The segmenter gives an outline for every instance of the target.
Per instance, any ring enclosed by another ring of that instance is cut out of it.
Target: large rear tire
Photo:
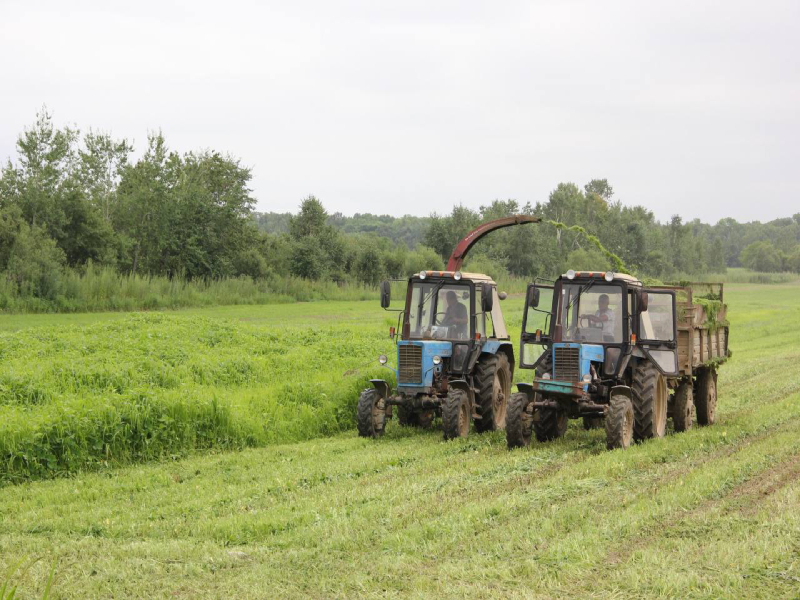
[[[652,438],[664,437],[666,430],[668,395],[666,379],[650,361],[642,361],[634,368],[631,389],[631,397],[634,413],[634,439],[640,441]]]
[[[674,428],[676,432],[683,432],[692,428],[695,407],[693,397],[693,388],[691,380],[681,382],[674,394],[672,412]]]
[[[468,437],[471,419],[470,403],[468,395],[464,390],[456,389],[450,389],[447,396],[442,403],[442,418],[444,437],[447,440],[462,437]]]
[[[634,424],[634,412],[631,400],[626,396],[619,394],[611,396],[609,409],[605,418],[605,424],[607,447],[609,450],[616,449],[625,449],[629,447],[632,441]]]
[[[357,427],[359,436],[364,437],[371,437],[375,438],[380,436],[384,433],[386,412],[385,402],[377,390],[373,388],[364,390],[361,394],[358,404],[357,411]]]
[[[602,428],[604,423],[602,417],[583,417],[583,428],[588,431],[588,430]]]
[[[515,393],[510,396],[508,403],[508,407],[506,429],[507,448],[528,447],[530,444],[532,431],[533,417],[533,404],[525,393]]]
[[[566,413],[561,410],[550,408],[540,408],[538,411],[539,419],[533,422],[533,427],[537,441],[544,442],[554,440],[563,436],[567,429],[569,419]]]
[[[702,368],[698,373],[696,383],[695,405],[697,410],[697,420],[699,425],[710,425],[714,424],[716,417],[717,391],[716,388],[717,378],[717,374],[715,370],[710,368]]]
[[[493,355],[483,355],[478,363],[475,376],[475,382],[478,389],[477,399],[477,409],[482,418],[475,421],[475,427],[478,432],[492,431],[506,427],[507,409],[507,401],[510,395],[512,376],[512,372],[508,358],[505,353],[500,352]]]

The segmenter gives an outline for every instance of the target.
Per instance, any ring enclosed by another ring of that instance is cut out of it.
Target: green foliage
[[[781,257],[774,245],[768,241],[757,241],[747,246],[741,253],[741,261],[744,266],[754,271],[771,272],[778,272],[782,270],[782,264]]]

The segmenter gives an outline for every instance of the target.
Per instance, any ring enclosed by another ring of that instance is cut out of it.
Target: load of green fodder
[[[351,324],[304,327],[261,328],[244,323],[178,315],[144,314],[84,327],[39,328],[0,335],[0,482],[57,476],[83,470],[129,462],[177,456],[194,449],[243,447],[306,439],[331,434],[354,426],[354,400],[371,377],[392,375],[377,365],[375,355],[391,350],[391,341],[375,328],[363,329]]]

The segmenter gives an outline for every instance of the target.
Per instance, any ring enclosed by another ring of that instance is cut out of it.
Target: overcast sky
[[[259,2],[138,0],[134,2],[0,0],[0,160],[13,155],[16,137],[45,103],[58,124],[105,130],[134,141],[141,151],[148,131],[161,129],[174,150],[212,149],[232,153],[253,169],[253,189],[261,211],[294,211],[302,198],[314,193],[330,211],[425,215],[461,204],[475,208],[496,198],[543,202],[558,182],[608,178],[621,202],[646,205],[662,221],[675,214],[711,222],[728,215],[741,220],[767,220],[800,212],[800,1],[619,2],[330,1]]]

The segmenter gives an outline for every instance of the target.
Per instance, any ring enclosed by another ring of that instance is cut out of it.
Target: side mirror
[[[648,310],[649,297],[647,292],[641,292],[640,297],[640,312],[644,312]]]
[[[530,289],[528,301],[529,306],[535,308],[539,306],[540,300],[540,296],[541,290],[535,287]]]
[[[381,307],[385,309],[390,306],[391,298],[391,287],[389,281],[382,281],[380,287],[381,303]]]
[[[491,312],[493,307],[493,289],[490,283],[482,283],[482,292],[481,296],[482,310],[484,312]]]

